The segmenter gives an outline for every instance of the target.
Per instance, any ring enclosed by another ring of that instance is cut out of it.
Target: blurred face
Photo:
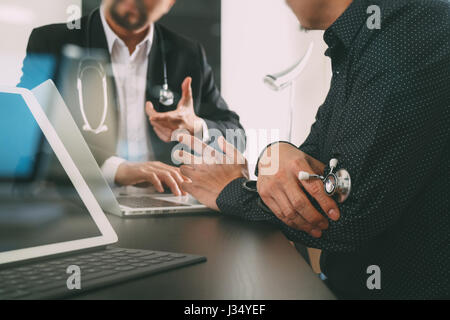
[[[329,27],[353,0],[286,0],[287,3],[297,17],[303,28],[309,30],[316,30],[314,29],[324,30]]]
[[[324,0],[286,0],[287,4],[292,10],[296,16],[303,28],[310,30],[311,29],[315,29],[318,27],[315,27],[320,19],[321,12],[321,8],[323,5]],[[336,0],[330,0],[333,1],[338,1]]]
[[[125,29],[132,31],[140,29],[150,22],[154,22],[160,19],[164,15],[169,12],[176,0],[104,0],[106,7],[115,23],[124,28]]]

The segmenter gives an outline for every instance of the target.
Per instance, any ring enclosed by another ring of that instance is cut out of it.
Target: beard
[[[138,19],[135,21],[131,21],[130,17],[131,13],[127,13],[124,15],[120,15],[117,10],[117,7],[125,0],[114,0],[110,8],[110,14],[115,23],[116,23],[123,28],[130,31],[134,31],[144,27],[148,20],[148,16],[146,8],[144,4],[143,0],[134,0],[137,9],[138,15]]]

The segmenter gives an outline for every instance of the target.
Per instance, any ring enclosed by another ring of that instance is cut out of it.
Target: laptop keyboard
[[[139,197],[117,197],[117,200],[120,205],[126,206],[132,208],[150,208],[173,207],[185,207],[190,205],[167,201],[146,196]]]
[[[204,257],[173,253],[153,251],[113,248],[109,248],[104,250],[65,257],[0,270],[0,300],[21,299],[38,299],[61,298],[96,288],[134,278],[172,269],[186,265],[206,261]],[[68,266],[78,266],[80,270],[80,278],[81,290],[75,289],[70,290],[67,282],[72,273],[67,273]]]

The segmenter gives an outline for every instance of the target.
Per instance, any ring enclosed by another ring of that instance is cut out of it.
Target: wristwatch
[[[257,193],[257,181],[253,180],[247,180],[243,182],[242,187],[248,191],[252,192]]]
[[[257,188],[257,181],[253,180],[247,180],[242,183],[242,187],[249,192],[258,193]],[[257,201],[257,205],[263,210],[268,213],[274,214],[273,213],[264,203],[260,197],[258,197]]]

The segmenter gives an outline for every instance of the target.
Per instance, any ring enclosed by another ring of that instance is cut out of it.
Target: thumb
[[[182,84],[182,97],[180,101],[179,106],[184,106],[189,105],[192,99],[192,90],[191,86],[192,82],[192,78],[190,77],[186,77]]]
[[[153,104],[151,103],[153,102],[148,101],[146,104],[145,108],[146,114],[147,114],[149,118],[150,117],[156,114],[157,112],[154,108]]]

